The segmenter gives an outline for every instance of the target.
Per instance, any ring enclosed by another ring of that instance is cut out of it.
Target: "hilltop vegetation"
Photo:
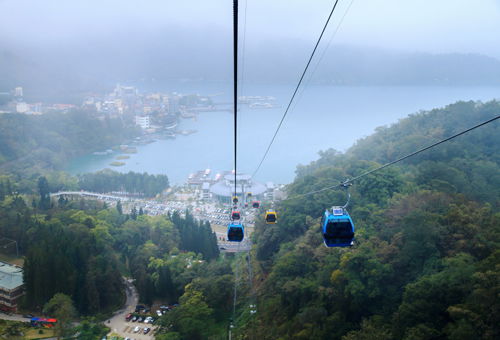
[[[279,223],[273,226],[257,222],[251,259],[244,253],[234,260],[233,275],[238,278],[234,337],[240,339],[379,339],[383,340],[452,339],[497,339],[500,335],[500,250],[500,162],[497,148],[500,144],[499,123],[493,123],[412,159],[360,180],[352,187],[351,214],[356,224],[356,244],[349,249],[327,248],[323,245],[320,230],[320,217],[326,207],[346,202],[346,192],[337,190],[325,191],[297,199],[285,200],[278,205]],[[321,153],[317,161],[297,170],[297,177],[288,189],[289,197],[317,190],[340,182],[497,115],[500,110],[500,103],[459,102],[447,107],[413,115],[389,127],[379,128],[375,134],[360,141],[344,154],[330,150]],[[225,312],[210,302],[215,298],[212,290],[196,283],[207,279],[203,276],[187,286],[181,300],[190,304],[169,314],[161,322],[171,331],[158,335],[158,339],[198,339],[220,336],[227,332],[228,321],[214,319],[212,314]],[[212,281],[223,280],[227,272],[213,276]],[[224,297],[230,289],[226,286],[216,296]],[[250,314],[250,304],[256,304],[257,314]],[[254,275],[250,285],[250,268]]]
[[[39,172],[43,172],[47,170],[60,170],[70,158],[88,153],[93,151],[105,149],[121,143],[125,140],[136,135],[136,130],[125,127],[119,118],[107,118],[102,121],[96,118],[92,111],[75,110],[64,114],[60,113],[49,113],[38,116],[10,113],[0,114],[0,172],[30,175]]]
[[[262,339],[494,339],[499,337],[500,243],[500,160],[498,150],[500,143],[499,123],[493,123],[398,165],[362,179],[353,186],[350,212],[357,226],[355,246],[349,249],[329,249],[323,246],[318,219],[326,207],[345,203],[345,192],[332,190],[311,195],[306,198],[286,200],[280,205],[281,217],[279,225],[257,225],[254,268],[258,270],[257,291],[259,312],[253,321],[241,322],[242,334],[252,332]],[[375,134],[360,141],[344,154],[330,150],[322,153],[318,161],[298,169],[296,180],[289,187],[289,196],[316,190],[356,175],[492,117],[500,113],[500,103],[460,102],[446,107],[413,115],[392,126],[379,128]],[[248,311],[242,308],[240,318],[245,321]]]
[[[51,202],[47,195],[48,181],[42,177],[38,180],[40,192],[30,207],[26,202],[27,196],[20,196],[16,191],[16,183],[5,177],[0,177],[0,235],[17,240],[20,252],[24,257],[24,281],[26,285],[25,307],[39,311],[56,293],[63,293],[70,297],[79,313],[85,315],[103,314],[121,307],[124,298],[123,275],[134,277],[142,301],[149,304],[156,298],[169,303],[177,302],[186,285],[195,277],[203,275],[210,261],[217,258],[219,254],[215,235],[208,224],[195,221],[188,211],[183,218],[177,212],[171,216],[146,216],[141,213],[124,215],[119,207],[108,208],[105,204],[92,201],[59,199]]]
[[[94,314],[114,309],[123,301],[121,276],[125,274],[134,277],[143,302],[161,301],[180,302],[180,306],[159,320],[162,329],[156,339],[200,339],[224,337],[231,316],[234,284],[237,278],[237,305],[233,333],[237,339],[404,339],[496,339],[500,337],[500,249],[500,132],[500,125],[495,122],[378,173],[364,177],[352,186],[349,211],[356,225],[356,244],[349,249],[327,248],[322,243],[319,222],[324,209],[345,202],[347,194],[342,190],[323,191],[297,200],[293,196],[331,186],[494,116],[500,112],[500,102],[459,102],[440,109],[415,114],[391,126],[377,129],[376,133],[359,141],[345,153],[329,150],[321,152],[318,160],[297,169],[297,178],[288,188],[289,199],[278,203],[279,224],[267,225],[259,219],[253,238],[254,246],[250,254],[219,257],[215,236],[208,224],[195,221],[190,214],[165,216],[124,215],[121,210],[86,201],[46,201],[52,178],[37,180],[39,195],[31,207],[27,195],[19,196],[17,188],[31,186],[8,177],[0,177],[0,234],[19,241],[21,252],[26,255],[25,278],[27,289],[26,305],[38,309],[58,292],[70,296],[81,314]],[[256,304],[257,314],[250,314],[249,304]]]

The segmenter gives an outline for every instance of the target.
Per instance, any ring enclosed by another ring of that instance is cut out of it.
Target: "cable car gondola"
[[[235,210],[233,212],[232,210],[231,218],[233,221],[236,220],[240,220],[241,216],[240,212]]]
[[[252,207],[255,208],[259,208],[260,206],[260,201],[253,201],[252,203]]]
[[[236,204],[234,205],[238,204],[238,200],[239,201],[237,196],[233,196],[232,199],[233,204]]]
[[[345,247],[352,246],[354,237],[354,224],[346,209],[342,207],[337,206],[332,208],[331,212],[326,210],[322,218],[322,222],[321,224],[324,243],[327,247]]]
[[[231,223],[228,225],[227,236],[228,241],[233,242],[240,242],[243,240],[244,236],[244,228],[242,224],[238,223]]]
[[[265,215],[265,220],[267,224],[276,224],[277,222],[277,215],[275,211],[271,209],[268,209]]]

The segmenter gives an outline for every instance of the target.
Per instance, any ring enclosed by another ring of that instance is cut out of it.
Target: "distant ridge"
[[[208,46],[206,41],[177,47],[174,54],[168,45],[149,48],[148,41],[134,44],[132,40],[126,53],[119,53],[111,47],[91,51],[79,46],[64,46],[60,49],[46,48],[42,50],[22,49],[6,45],[0,52],[0,92],[10,90],[16,86],[24,86],[27,99],[40,100],[49,97],[64,98],[90,91],[94,92],[109,88],[117,82],[153,80],[159,86],[183,79],[192,79],[198,81],[229,81],[231,77],[227,64],[229,60],[225,45]],[[373,48],[342,45],[333,45],[327,50],[313,75],[309,73],[306,77],[311,77],[310,84],[324,84],[348,86],[419,86],[423,85],[446,86],[500,86],[500,60],[485,55],[452,53],[440,54],[398,52]],[[290,83],[296,81],[300,67],[304,62],[309,45],[288,41],[265,42],[258,46],[247,46],[245,58],[245,82],[260,83]],[[319,59],[315,59],[311,69],[315,69]]]

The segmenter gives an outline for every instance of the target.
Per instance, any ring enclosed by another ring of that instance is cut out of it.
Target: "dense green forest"
[[[70,297],[79,313],[85,315],[109,312],[120,307],[123,302],[124,289],[121,275],[128,275],[135,279],[142,301],[149,304],[156,298],[167,303],[175,303],[183,292],[184,286],[200,273],[204,272],[208,262],[220,256],[215,237],[208,223],[198,222],[187,211],[182,218],[178,213],[171,216],[124,215],[116,208],[106,208],[105,204],[94,201],[60,199],[46,203],[48,183],[44,176],[39,179],[39,195],[30,206],[26,201],[26,196],[21,196],[15,190],[17,184],[5,176],[0,178],[0,235],[17,240],[21,254],[25,254],[24,279],[26,286],[25,307],[39,311],[56,293],[64,293]]]
[[[496,339],[500,337],[500,154],[500,126],[495,122],[354,183],[349,211],[356,225],[356,244],[350,248],[326,248],[322,241],[319,222],[325,208],[345,203],[346,193],[342,190],[324,191],[298,199],[292,197],[339,183],[496,115],[500,112],[500,102],[459,102],[443,108],[412,115],[391,126],[379,128],[373,135],[359,141],[345,153],[329,150],[321,152],[318,160],[297,169],[297,178],[286,189],[289,198],[275,204],[279,214],[279,224],[269,226],[259,219],[253,238],[254,245],[250,253],[219,256],[215,235],[208,224],[195,221],[189,212],[167,216],[125,215],[118,209],[92,201],[68,200],[50,201],[46,193],[62,182],[78,185],[78,180],[58,174],[34,178],[0,176],[0,234],[19,241],[20,252],[25,255],[26,307],[41,309],[59,292],[69,296],[80,314],[93,315],[113,310],[123,303],[122,275],[133,277],[143,303],[162,301],[181,304],[159,320],[160,330],[155,339],[217,339],[225,336],[232,313],[233,289],[236,280],[237,302],[233,333],[236,339],[404,339]],[[37,197],[20,193],[23,187],[37,188]],[[250,314],[249,304],[256,304],[257,313]]]
[[[150,175],[146,173],[136,173],[131,171],[127,173],[121,173],[107,169],[92,173],[87,173],[78,176],[78,185],[79,189],[97,192],[125,191],[129,193],[143,195],[149,197],[153,197],[169,187],[168,177],[165,175]]]
[[[278,204],[279,223],[272,226],[258,221],[253,239],[255,244],[249,259],[245,253],[237,256],[233,264],[233,274],[237,279],[237,307],[233,336],[238,339],[402,339],[406,340],[443,339],[498,339],[500,335],[500,211],[500,162],[498,150],[500,136],[498,123],[491,124],[407,161],[360,180],[351,188],[352,195],[350,213],[356,224],[356,241],[353,247],[344,249],[324,247],[320,231],[320,217],[326,207],[345,203],[346,193],[340,190],[325,191],[293,200],[294,195],[314,191],[340,182],[497,115],[500,110],[500,103],[459,102],[441,109],[415,114],[389,127],[381,127],[371,136],[359,141],[344,154],[331,149],[320,153],[319,159],[307,166],[298,167],[296,180],[288,188],[289,199]],[[201,339],[222,336],[227,329],[205,325],[216,325],[215,313],[223,312],[210,303],[214,298],[209,287],[203,287],[206,275],[193,280],[180,299],[181,307],[166,316],[162,322],[170,331],[157,335],[157,339]],[[250,304],[256,304],[257,314],[250,314]],[[223,279],[227,274],[221,273],[210,280]]]
[[[102,120],[98,119],[92,111],[74,110],[65,114],[57,113],[49,113],[37,116],[5,113],[0,115],[0,171],[21,174],[31,174],[45,170],[61,169],[70,158],[94,151],[108,148],[121,143],[125,140],[137,135],[137,130],[125,127],[119,118],[106,118]]]
[[[15,183],[15,191],[21,194],[31,195],[36,194],[40,191],[39,182],[40,177],[47,182],[46,193],[55,193],[61,191],[77,191],[82,190],[102,193],[106,193],[116,191],[149,198],[154,197],[169,188],[169,181],[167,175],[156,175],[145,173],[138,173],[134,172],[122,173],[107,169],[93,173],[87,173],[76,176],[72,176],[64,172],[59,171],[45,172],[42,177],[38,172],[27,176],[19,174],[0,175],[4,180],[0,180],[0,199],[4,190],[12,190],[12,183]]]
[[[258,224],[255,235],[254,265],[259,312],[251,318],[243,301],[240,302],[238,330],[241,338],[284,339],[494,339],[500,338],[500,253],[499,249],[500,235],[500,125],[494,123],[381,172],[366,177],[353,185],[350,212],[356,224],[356,244],[350,249],[334,249],[323,247],[318,220],[325,208],[344,203],[346,198],[344,191],[325,191],[299,199],[291,199],[280,204],[280,222],[275,225]],[[297,170],[297,179],[287,188],[290,196],[315,190],[337,183],[492,117],[500,113],[500,103],[459,102],[447,107],[413,115],[389,127],[379,128],[375,134],[360,141],[344,154],[331,150],[322,152],[318,160]]]

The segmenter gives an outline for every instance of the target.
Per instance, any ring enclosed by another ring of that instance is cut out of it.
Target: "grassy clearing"
[[[54,337],[54,330],[50,329],[46,329],[34,328],[27,323],[15,321],[4,320],[0,320],[0,339],[19,340],[25,340],[42,339]],[[24,334],[22,335],[12,335],[14,334]],[[42,333],[39,333],[41,329]]]
[[[35,328],[31,328],[25,332],[25,335],[23,339],[27,339],[25,340],[32,339],[43,339],[47,338],[54,337],[54,330],[48,329],[43,329],[43,334],[39,334],[40,329]]]

